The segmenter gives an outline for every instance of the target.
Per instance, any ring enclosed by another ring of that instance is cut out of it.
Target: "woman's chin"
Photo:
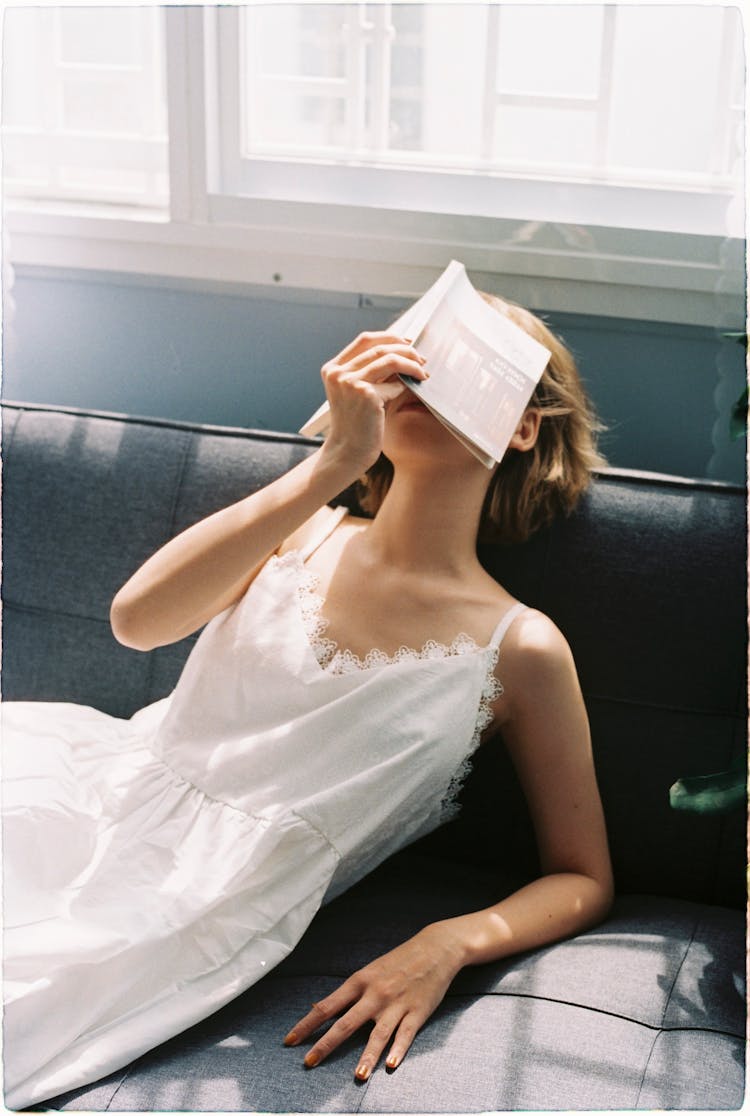
[[[387,429],[382,451],[395,468],[410,463],[422,465],[431,462],[440,467],[464,468],[478,465],[483,468],[478,460],[451,432],[424,407],[416,408],[405,408],[399,420]]]

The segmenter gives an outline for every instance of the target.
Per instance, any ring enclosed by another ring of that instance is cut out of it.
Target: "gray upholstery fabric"
[[[666,1092],[671,1096],[670,1107],[678,1109],[700,1109],[713,1110],[740,1108],[741,1097],[737,1087],[738,1076],[744,1071],[745,1045],[744,1039],[700,1032],[684,1031],[671,1031],[657,1034],[639,1095],[638,1107],[644,1109],[662,1107],[662,1098]]]
[[[737,1108],[743,1097],[745,829],[742,813],[724,818],[693,817],[670,810],[667,790],[676,777],[721,769],[744,750],[745,578],[743,492],[730,487],[607,471],[601,475],[575,514],[517,548],[482,545],[480,555],[487,568],[523,600],[548,612],[572,642],[586,698],[620,895],[606,923],[571,940],[500,963],[464,970],[398,1072],[378,1071],[364,1088],[352,1076],[361,1035],[314,1072],[302,1069],[302,1051],[282,1048],[281,1037],[310,1004],[358,967],[431,921],[493,903],[538,871],[531,825],[512,767],[499,739],[481,748],[462,796],[462,816],[395,858],[320,913],[295,952],[265,980],[214,1016],[111,1077],[50,1103],[71,1110],[210,1110],[423,1112],[611,1108]],[[263,485],[310,452],[311,443],[298,437],[11,405],[4,407],[3,695],[7,699],[60,700],[91,704],[121,717],[170,692],[194,639],[144,655],[121,648],[111,636],[107,617],[112,594],[147,555],[183,526]]]
[[[312,1072],[302,1068],[304,1048],[286,1049],[280,1040],[295,1020],[346,976],[428,920],[479,907],[504,893],[492,873],[453,865],[448,870],[408,851],[323,910],[295,952],[261,983],[207,1021],[100,1084],[66,1095],[57,1102],[66,1109],[142,1110],[147,1108],[282,1111],[437,1112],[640,1107],[737,1108],[743,1096],[742,1036],[744,1032],[743,920],[739,912],[648,896],[620,897],[608,922],[574,939],[497,964],[462,970],[440,1009],[419,1036],[403,1065],[392,1075],[381,1066],[365,1089],[351,1076],[365,1034],[354,1036],[335,1056]],[[712,1063],[701,1073],[689,1051],[713,1050]]]

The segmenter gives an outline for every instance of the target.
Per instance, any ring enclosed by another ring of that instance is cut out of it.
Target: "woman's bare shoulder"
[[[314,539],[325,534],[327,528],[331,526],[332,522],[340,517],[340,511],[326,505],[317,510],[309,519],[287,537],[279,547],[278,553],[283,554],[291,550],[302,550]],[[365,526],[370,522],[368,519],[347,513],[340,522],[342,527]]]
[[[551,618],[536,608],[526,608],[512,623],[504,640],[499,665],[506,685],[510,680],[517,683],[519,691],[534,693],[548,686],[553,679],[576,674],[572,653],[566,638]]]

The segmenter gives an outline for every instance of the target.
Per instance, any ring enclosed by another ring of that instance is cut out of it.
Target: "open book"
[[[429,379],[422,381],[402,376],[403,382],[432,412],[489,469],[502,458],[551,355],[549,351],[518,326],[492,308],[473,287],[462,264],[453,260],[429,290],[389,327],[389,332],[408,338],[416,350],[425,358]],[[325,435],[329,425],[329,406],[325,402],[299,431],[306,436]]]

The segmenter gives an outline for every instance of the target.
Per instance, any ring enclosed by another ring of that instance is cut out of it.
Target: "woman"
[[[386,333],[361,335],[323,369],[332,427],[324,445],[277,482],[191,527],[150,558],[113,599],[112,630],[123,644],[143,651],[178,640],[208,623],[172,695],[124,721],[67,704],[6,706],[6,1103],[25,1106],[102,1076],[214,1010],[258,979],[296,944],[318,907],[409,841],[429,831],[450,814],[468,757],[484,736],[501,728],[528,797],[545,875],[491,908],[436,923],[354,975],[293,1026],[285,1041],[293,1046],[318,1033],[304,1060],[313,1067],[363,1023],[375,1022],[354,1073],[365,1081],[385,1052],[388,1067],[397,1066],[460,968],[541,945],[596,923],[608,910],[613,887],[584,707],[568,645],[548,617],[523,606],[484,572],[476,557],[476,535],[494,522],[505,539],[517,539],[574,503],[594,463],[593,424],[571,357],[537,319],[497,299],[492,302],[551,349],[553,357],[498,469],[490,474],[396,379],[398,372],[422,379],[430,373],[408,340]],[[364,473],[372,521],[332,510],[327,502]]]

